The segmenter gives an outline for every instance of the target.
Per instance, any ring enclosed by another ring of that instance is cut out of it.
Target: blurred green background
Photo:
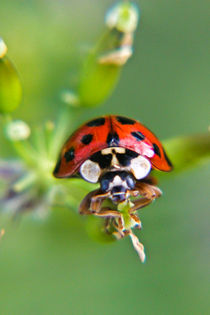
[[[26,215],[15,223],[4,216],[0,217],[0,228],[5,227],[6,233],[0,243],[0,315],[19,314],[75,314],[79,315],[118,314],[210,314],[209,293],[210,288],[209,207],[209,165],[203,165],[174,177],[168,174],[161,178],[160,186],[164,193],[163,197],[152,205],[141,212],[143,230],[138,234],[146,249],[147,262],[142,266],[128,238],[111,244],[101,244],[89,239],[85,229],[84,218],[65,209],[55,210],[46,220],[40,221]],[[208,71],[210,45],[208,39],[208,13],[210,6],[208,0],[192,1],[142,0],[138,2],[141,8],[141,19],[135,39],[135,53],[124,69],[119,84],[111,97],[100,107],[84,111],[74,125],[78,125],[83,121],[101,114],[117,113],[139,119],[157,134],[161,139],[208,131],[210,113],[208,88],[209,84]],[[23,105],[15,113],[15,117],[24,119],[33,126],[47,119],[54,119],[61,104],[59,94],[62,89],[68,87],[70,79],[74,81],[75,70],[90,44],[94,44],[104,28],[104,14],[113,1],[83,0],[42,1],[34,0],[11,1],[0,0],[0,35],[8,45],[9,55],[19,71],[24,89]],[[0,156],[9,156],[13,153],[2,136],[0,142]]]

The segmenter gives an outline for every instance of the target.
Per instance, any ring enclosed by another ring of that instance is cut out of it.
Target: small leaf
[[[164,146],[169,157],[175,169],[171,172],[172,176],[174,173],[182,171],[197,164],[197,163],[201,162],[205,159],[210,159],[210,133],[205,133],[207,134],[194,135],[176,138],[167,140],[163,142]]]
[[[21,100],[22,94],[22,89],[18,75],[14,67],[9,59],[5,56],[2,58],[0,58],[0,113],[4,113],[3,114],[11,112],[15,110],[19,105]]]

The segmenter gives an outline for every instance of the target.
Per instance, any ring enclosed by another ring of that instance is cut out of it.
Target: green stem
[[[18,181],[16,181],[12,187],[13,190],[18,193],[24,190],[30,186],[36,181],[37,177],[38,176],[34,173],[30,172],[29,174],[28,172],[25,176],[21,177]]]
[[[52,157],[50,158],[55,159],[62,144],[66,135],[66,133],[69,128],[70,125],[71,127],[71,123],[70,114],[69,116],[70,109],[66,106],[67,107],[63,107],[59,114],[55,129],[53,133],[53,135],[49,144],[49,157]]]
[[[42,127],[37,127],[33,132],[33,136],[34,143],[36,148],[39,153],[39,156],[45,158],[43,159],[47,159],[48,155],[47,152],[47,148],[46,139],[44,131]]]
[[[77,121],[78,117],[78,116],[81,112],[81,108],[69,108],[67,105],[66,107],[62,107],[62,110],[61,110],[56,123],[56,126],[52,135],[51,139],[49,143],[49,156],[50,160],[54,161],[57,157],[62,145],[66,139],[66,138],[73,130],[75,125],[73,121]]]
[[[32,166],[37,165],[38,161],[39,157],[40,159],[38,152],[34,150],[34,149],[31,145],[27,140],[23,140],[25,141],[11,141],[11,143],[13,147],[19,156],[22,157],[25,162],[30,166]]]
[[[39,157],[38,152],[32,147],[31,143],[27,140],[16,141],[10,140],[10,143],[16,152],[29,166],[36,165]],[[13,120],[12,119],[11,115],[7,114],[8,115],[1,116],[3,127],[3,128],[9,123]]]

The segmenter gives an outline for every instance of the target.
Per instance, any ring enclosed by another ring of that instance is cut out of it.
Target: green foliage
[[[6,188],[1,203],[5,209],[10,209],[7,196],[12,192],[15,200],[20,198],[21,202],[12,204],[12,212],[16,214],[21,211],[32,210],[37,213],[42,209],[48,210],[57,204],[74,209],[78,207],[80,201],[94,186],[79,180],[67,180],[59,181],[52,176],[53,169],[56,163],[57,156],[65,138],[66,134],[70,132],[70,123],[82,108],[87,107],[99,106],[113,91],[119,78],[122,68],[132,55],[133,40],[138,21],[138,11],[135,5],[129,2],[120,2],[109,10],[105,19],[106,29],[99,40],[86,57],[82,66],[76,93],[69,96],[71,105],[76,105],[75,108],[63,105],[55,122],[48,121],[42,126],[38,126],[31,129],[24,121],[14,120],[8,115],[2,120],[6,137],[10,142],[21,164],[17,164],[18,177],[14,171],[14,163],[9,164],[2,160],[0,167],[1,174],[6,174]],[[165,146],[174,166],[173,174],[193,165],[209,155],[210,147],[209,134],[205,135],[182,137],[166,140]],[[14,110],[20,103],[21,88],[18,76],[10,61],[4,56],[0,59],[1,107],[3,113]],[[87,230],[90,236],[102,241],[114,239],[111,235],[106,235],[101,219],[88,219]],[[126,229],[130,229],[136,224],[130,217],[129,210],[132,205],[131,201],[117,210],[121,213]],[[131,234],[132,242],[142,251],[135,237]],[[19,166],[23,163],[24,167]]]
[[[142,14],[142,23],[136,37],[134,58],[117,77],[116,83],[122,74],[122,81],[100,99],[105,104],[101,107],[66,109],[59,101],[60,90],[67,86],[77,61],[72,52],[79,43],[92,42],[100,36],[100,30],[103,26],[102,13],[111,4],[109,0],[48,1],[34,0],[12,1],[2,0],[0,14],[1,34],[10,46],[9,55],[19,71],[24,88],[24,99],[21,107],[10,117],[12,121],[18,118],[27,122],[31,129],[30,137],[21,141],[5,140],[5,125],[10,122],[1,120],[0,159],[0,185],[1,213],[0,230],[0,257],[1,299],[0,313],[7,315],[14,314],[75,314],[79,315],[136,314],[209,314],[209,164],[207,155],[203,152],[209,148],[208,136],[199,148],[198,134],[206,131],[209,123],[208,69],[209,51],[208,31],[209,19],[209,1],[169,1],[141,0]],[[93,217],[88,218],[79,216],[77,210],[80,200],[95,186],[77,179],[56,181],[51,174],[60,147],[65,139],[75,128],[89,118],[112,112],[138,119],[165,140],[164,146],[175,167],[172,173],[160,173],[159,185],[163,191],[163,197],[152,205],[139,212],[144,228],[138,233],[146,247],[147,261],[145,265],[140,265],[128,243],[127,239],[105,245],[93,241],[87,237],[87,232],[93,239],[103,241],[107,235],[103,233],[100,219]],[[11,216],[17,209],[19,213],[30,211],[29,215]],[[193,146],[188,146],[185,135],[189,134],[189,142],[194,142]],[[79,105],[76,88],[74,101]],[[191,171],[185,172],[187,166],[192,166]],[[19,193],[12,194],[11,188]],[[108,54],[102,51],[102,57]],[[84,56],[84,64],[88,61]]]

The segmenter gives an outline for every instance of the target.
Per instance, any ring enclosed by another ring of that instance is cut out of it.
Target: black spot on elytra
[[[164,149],[163,148],[164,156],[167,162],[170,167],[174,167],[173,166],[166,153]]]
[[[158,146],[154,143],[153,142],[153,147],[155,154],[157,154],[160,158],[161,156],[160,151]]]
[[[136,123],[136,121],[125,117],[119,116],[116,117],[116,118],[118,121],[119,122],[124,125],[132,125]]]
[[[117,133],[116,132],[114,133],[110,133],[108,134],[106,142],[107,142],[108,146],[118,146],[119,142],[119,137]]]
[[[102,118],[99,118],[92,120],[86,124],[88,125],[86,126],[93,127],[100,126],[104,125],[105,121],[105,118],[101,117]]]
[[[72,147],[66,152],[65,152],[64,156],[66,160],[66,162],[69,162],[73,160],[75,156],[74,153],[74,148]]]
[[[112,156],[112,154],[109,154],[103,155],[100,150],[99,152],[94,153],[90,158],[91,161],[98,163],[101,169],[103,169],[107,168],[111,166]]]
[[[135,131],[137,132],[131,132],[131,135],[139,141],[141,141],[145,139],[145,136],[139,131]]]
[[[59,171],[61,164],[61,159],[60,157],[55,167],[53,174],[56,176],[56,175]]]
[[[81,140],[82,143],[86,145],[87,145],[92,141],[93,137],[93,135],[91,134],[86,134],[88,135],[84,135]]]
[[[126,149],[126,152],[122,154],[118,153],[117,152],[116,156],[121,166],[129,166],[131,162],[132,159],[136,158],[139,154],[135,152],[128,149]]]

